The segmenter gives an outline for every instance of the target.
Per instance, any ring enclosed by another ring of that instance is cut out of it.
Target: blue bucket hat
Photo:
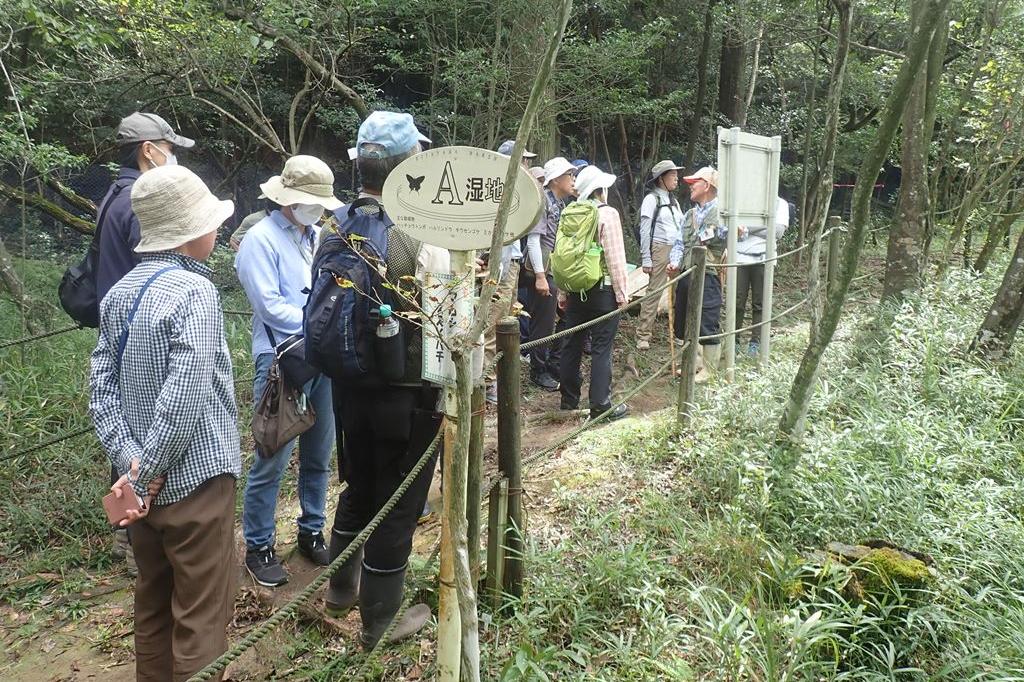
[[[373,111],[360,125],[357,138],[356,152],[359,157],[370,158],[388,158],[409,152],[420,142],[430,143],[432,141],[417,130],[411,114],[382,111]],[[363,148],[366,143],[378,146],[381,148]]]
[[[511,156],[515,144],[515,140],[510,139],[505,141],[497,148],[497,152],[506,156]],[[538,155],[524,149],[522,156],[527,159],[534,158]]]

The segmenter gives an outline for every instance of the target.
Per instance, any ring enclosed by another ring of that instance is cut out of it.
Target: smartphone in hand
[[[132,511],[141,512],[145,507],[143,500],[130,488],[126,487],[119,498],[113,491],[103,497],[102,501],[108,520],[113,527],[120,527],[120,522],[128,518],[128,511]]]

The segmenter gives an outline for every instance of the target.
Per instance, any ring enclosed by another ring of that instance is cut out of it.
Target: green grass
[[[46,593],[50,581],[33,579],[35,573],[57,573],[65,592],[74,569],[108,569],[110,536],[100,502],[109,485],[109,462],[91,433],[28,455],[0,462],[0,586],[0,600],[30,602]],[[89,357],[95,345],[96,331],[83,329],[0,351],[0,458],[60,434],[91,426],[87,410]],[[31,294],[41,301],[37,318],[48,330],[71,323],[56,302],[56,291],[63,267],[40,261],[16,261],[16,267]],[[228,315],[225,320],[236,378],[252,377],[248,318]],[[226,308],[244,309],[248,307],[233,275],[230,252],[220,246],[211,260]],[[21,314],[8,301],[0,300],[0,338],[5,340],[24,336]],[[249,421],[252,384],[243,382],[235,386],[243,425]]]
[[[959,272],[893,312],[893,329],[879,339],[856,333],[872,320],[852,315],[829,351],[797,466],[788,477],[776,474],[775,426],[805,338],[798,334],[780,338],[772,366],[763,372],[747,365],[735,385],[720,385],[705,393],[692,432],[677,436],[668,413],[586,434],[558,479],[546,520],[530,538],[527,591],[513,620],[492,622],[484,633],[485,679],[925,680],[1024,680],[1024,574],[1019,557],[1024,543],[1024,464],[1020,433],[1024,420],[1024,379],[1020,351],[1002,368],[983,365],[964,353],[1002,272],[996,267],[983,279]],[[880,537],[933,557],[932,578],[924,587],[909,588],[824,558],[820,551],[829,541],[854,542]],[[875,585],[874,592],[857,594],[862,585]]]

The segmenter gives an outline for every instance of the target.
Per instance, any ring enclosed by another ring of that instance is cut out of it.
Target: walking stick
[[[669,339],[672,377],[676,376],[676,358],[674,330],[674,294],[675,284],[668,288],[669,297],[668,314]]]

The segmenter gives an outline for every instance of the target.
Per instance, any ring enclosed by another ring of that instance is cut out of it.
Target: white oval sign
[[[431,149],[406,159],[390,173],[383,187],[382,198],[389,217],[397,227],[423,242],[453,250],[473,250],[489,248],[499,204],[502,198],[509,157],[488,150],[464,146],[451,146]],[[531,229],[539,219],[544,202],[539,185],[521,166],[517,172],[512,203],[503,240],[507,244],[519,238]]]

